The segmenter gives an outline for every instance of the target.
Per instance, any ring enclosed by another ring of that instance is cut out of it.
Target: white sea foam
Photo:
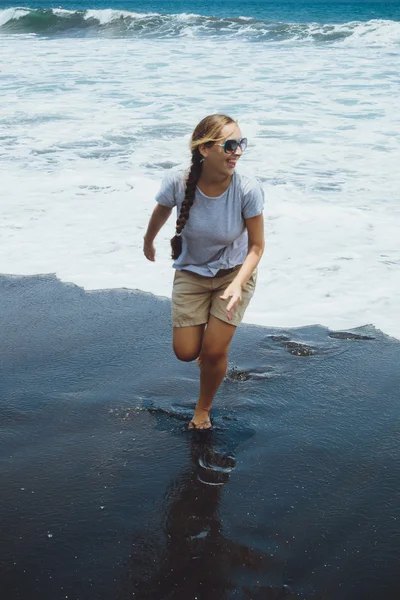
[[[171,15],[175,18],[182,21],[193,21],[191,20],[202,18],[200,15],[193,13],[178,13],[180,14]]]
[[[11,7],[13,8],[8,8],[0,11],[0,27],[5,24],[12,20],[16,20],[24,16],[30,12],[30,8],[15,7]]]
[[[94,19],[102,25],[104,25],[120,19],[129,18],[137,20],[144,19],[154,16],[159,16],[159,13],[137,13],[130,11],[119,10],[109,9],[98,9],[94,10],[86,10],[84,16],[85,20]]]
[[[400,44],[400,23],[389,20],[371,20],[367,22],[359,22],[347,23],[336,27],[338,31],[350,32],[351,36],[345,38],[342,42],[343,45],[363,46],[367,45],[372,46],[376,45],[381,46],[396,46]]]
[[[400,172],[398,166],[400,138],[398,50],[381,48],[343,47],[342,43],[326,46],[237,43],[228,41],[222,50],[218,41],[193,39],[189,47],[184,38],[171,40],[43,39],[7,36],[1,60],[4,96],[0,126],[2,197],[0,204],[0,273],[25,274],[54,272],[62,279],[92,289],[116,287],[136,288],[170,297],[172,276],[168,243],[173,231],[173,218],[156,238],[157,263],[148,263],[141,254],[142,237],[154,203],[154,196],[166,166],[188,164],[187,144],[192,127],[205,114],[219,110],[238,117],[244,133],[250,138],[250,146],[242,161],[245,168],[259,177],[266,192],[266,252],[259,272],[258,289],[245,317],[247,322],[286,327],[318,323],[340,330],[370,323],[400,339]]]

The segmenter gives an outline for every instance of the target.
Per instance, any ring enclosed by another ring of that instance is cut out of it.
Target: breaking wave
[[[276,22],[245,17],[231,18],[220,18],[190,14],[178,14],[170,15],[154,13],[138,13],[127,11],[107,9],[100,10],[73,11],[61,9],[35,9],[20,7],[14,7],[0,11],[0,33],[19,34],[86,36],[146,37],[151,38],[196,37],[220,37],[235,38],[239,37],[252,41],[261,41],[280,42],[297,40],[321,43],[326,42],[330,43],[351,40],[362,45],[400,45],[400,22],[384,20],[372,20],[365,22],[355,21],[341,24],[295,23]]]

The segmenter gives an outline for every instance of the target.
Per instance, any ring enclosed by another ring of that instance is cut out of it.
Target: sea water
[[[173,217],[156,238],[157,263],[147,263],[142,253],[142,238],[155,203],[153,199],[166,170],[189,165],[188,139],[195,124],[208,113],[223,112],[237,119],[250,144],[239,167],[258,178],[265,191],[266,252],[260,267],[257,290],[244,321],[278,328],[316,324],[341,329],[371,324],[390,335],[400,337],[400,169],[400,118],[398,108],[400,93],[400,2],[225,2],[104,2],[0,4],[0,167],[1,179],[0,224],[0,274],[54,273],[63,281],[76,283],[88,290],[127,287],[170,297],[172,273],[169,249]]]

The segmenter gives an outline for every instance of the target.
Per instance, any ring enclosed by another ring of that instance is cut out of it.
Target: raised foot
[[[196,407],[194,413],[193,417],[189,423],[188,428],[190,430],[194,429],[199,430],[207,430],[211,428],[212,424],[210,418],[210,409],[205,409]]]

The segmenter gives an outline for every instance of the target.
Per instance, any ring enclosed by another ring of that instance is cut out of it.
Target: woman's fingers
[[[236,306],[239,301],[239,297],[234,295],[233,295],[230,300],[227,306],[227,311],[229,312],[233,310]]]
[[[154,262],[155,260],[155,250],[154,245],[146,245],[146,243],[143,247],[143,251],[146,258],[150,261]]]
[[[226,288],[224,292],[220,297],[220,299],[225,301],[229,300],[227,307],[227,315],[229,320],[232,320],[233,316],[236,306],[240,303],[241,299],[241,286],[232,284]]]
[[[235,294],[231,294],[233,295],[229,295],[226,297],[220,297],[221,299],[226,300],[230,297],[230,300],[227,306],[227,315],[229,320],[232,320],[234,312],[241,299],[239,295]]]

